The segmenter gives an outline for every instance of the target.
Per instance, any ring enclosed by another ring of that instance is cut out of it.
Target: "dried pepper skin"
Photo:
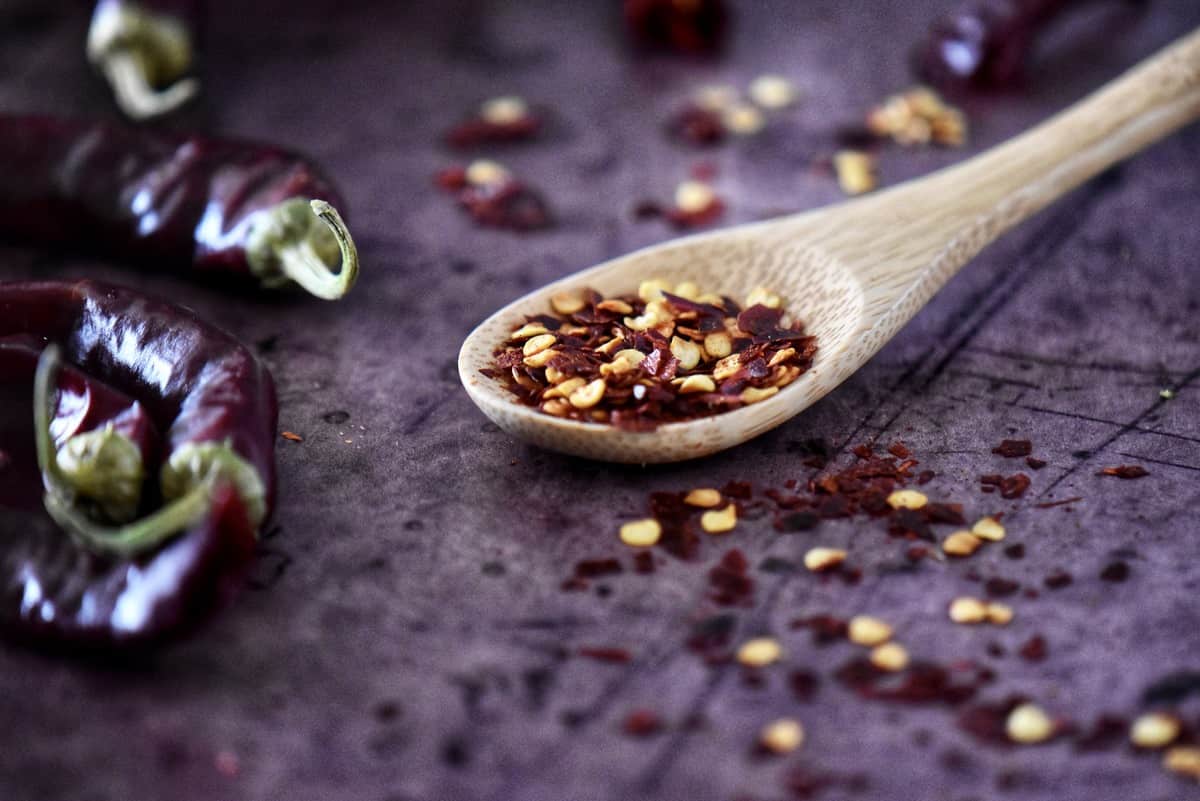
[[[41,116],[0,115],[0,219],[0,235],[13,241],[42,246],[67,246],[160,268],[194,272],[210,276],[255,276],[251,237],[253,226],[265,224],[264,215],[290,199],[321,200],[337,206],[343,202],[329,181],[306,159],[275,146],[162,131],[129,128],[98,122]]]
[[[42,481],[37,470],[34,437],[29,425],[33,417],[31,388],[38,360],[45,343],[32,336],[20,335],[0,338],[0,503],[0,507],[41,508]],[[51,426],[56,445],[60,447],[72,436],[110,425],[138,446],[144,464],[158,463],[159,433],[144,406],[131,397],[72,367],[60,371],[57,385],[58,396]]]
[[[15,639],[80,648],[121,648],[156,643],[187,632],[226,597],[242,576],[253,553],[256,528],[270,515],[275,493],[274,440],[277,412],[273,382],[265,366],[234,338],[207,324],[190,311],[125,289],[88,281],[0,284],[0,338],[28,335],[60,347],[66,361],[116,392],[137,400],[164,436],[164,467],[174,455],[207,444],[231,452],[257,475],[262,494],[253,498],[223,479],[217,482],[206,503],[207,514],[155,550],[129,557],[97,552],[77,543],[43,514],[0,508],[0,627]]]

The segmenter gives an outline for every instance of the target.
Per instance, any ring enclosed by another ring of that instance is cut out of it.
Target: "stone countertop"
[[[665,199],[696,162],[715,164],[731,224],[839,200],[834,181],[811,164],[832,151],[832,132],[911,80],[905,53],[946,3],[929,0],[738,2],[732,48],[712,63],[633,57],[624,46],[608,2],[344,3],[213,3],[201,102],[170,124],[277,141],[311,152],[345,188],[364,266],[360,284],[346,301],[328,305],[298,296],[243,297],[168,275],[138,275],[99,261],[0,247],[0,279],[99,276],[180,300],[261,348],[279,383],[282,427],[304,438],[279,441],[280,505],[247,593],[200,635],[135,668],[77,664],[10,647],[0,653],[0,796],[10,800],[256,799],[390,801],[588,801],[592,799],[1063,799],[1172,801],[1200,792],[1124,745],[1082,754],[1064,740],[1038,748],[1003,748],[973,740],[948,706],[866,702],[832,678],[854,646],[816,647],[788,622],[808,614],[873,612],[886,618],[915,657],[944,664],[971,659],[996,671],[976,701],[1023,695],[1087,728],[1104,712],[1131,720],[1153,681],[1200,666],[1195,510],[1200,508],[1200,128],[1187,129],[1089,184],[980,254],[861,372],[804,415],[736,450],[692,464],[641,468],[590,463],[528,448],[488,424],[459,387],[454,358],[465,334],[495,308],[554,277],[674,235],[660,222],[635,221],[630,209],[643,198]],[[1010,542],[1026,546],[1019,562],[993,546],[965,561],[892,569],[905,548],[871,520],[826,521],[815,533],[780,536],[766,519],[748,520],[687,563],[664,555],[654,575],[638,575],[615,534],[619,522],[645,514],[647,493],[746,480],[761,488],[809,478],[803,443],[824,438],[844,466],[858,442],[902,440],[936,477],[924,488],[933,499],[962,502],[969,517],[1004,511]],[[1114,3],[1072,15],[1038,52],[1027,91],[967,103],[973,133],[968,151],[886,149],[879,164],[884,184],[921,174],[1024,130],[1200,23],[1195,0],[1155,0],[1140,17]],[[434,171],[463,159],[439,145],[439,134],[480,99],[515,92],[553,110],[552,127],[542,142],[478,151],[503,161],[546,193],[560,218],[554,230],[524,235],[475,229],[430,182]],[[25,0],[0,1],[0,109],[112,115],[108,99],[81,62],[85,10]],[[766,70],[796,78],[805,98],[757,137],[698,152],[666,141],[661,120],[697,84],[741,83]],[[779,637],[787,655],[753,683],[735,663],[709,665],[683,645],[694,622],[726,613],[733,643],[761,633]],[[952,596],[983,592],[970,573],[1014,579],[1041,595],[1009,599],[1017,616],[1007,628],[960,628],[944,617]],[[990,451],[1004,437],[1029,438],[1046,465],[1019,501],[980,493],[978,475],[1018,469]],[[749,607],[719,608],[706,599],[708,569],[735,546],[750,558],[756,600]],[[847,547],[865,575],[855,587],[790,569],[815,543]],[[795,755],[765,760],[748,754],[760,726],[783,715],[803,721],[808,741]],[[626,568],[571,594],[559,588],[579,559],[614,557]],[[622,733],[622,720],[643,707],[663,717],[665,731],[642,739]],[[801,668],[821,677],[813,700],[797,701],[787,677]],[[1141,463],[1151,474],[1134,482],[1096,476],[1102,466]],[[624,647],[633,659],[617,665],[578,656],[581,647]],[[1024,661],[1015,651],[1037,633],[1049,644],[1045,662]],[[1102,582],[1098,573],[1118,557],[1132,568],[1126,582]],[[1072,586],[1051,593],[1041,581],[1059,567],[1076,576]],[[797,773],[833,782],[804,797]],[[1192,725],[1200,723],[1200,696],[1177,707]]]

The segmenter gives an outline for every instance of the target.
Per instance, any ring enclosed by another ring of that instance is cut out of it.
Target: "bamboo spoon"
[[[523,297],[488,318],[467,337],[459,356],[459,375],[473,402],[503,430],[546,448],[595,459],[630,463],[671,462],[703,456],[742,443],[783,423],[835,388],[868,360],[974,255],[1004,232],[1095,175],[1200,117],[1200,33],[1197,29],[1090,96],[1024,134],[960,164],[873,195],[802,214],[679,239],[632,253],[567,277]],[[635,291],[640,281],[653,276],[676,282],[692,279],[707,290],[742,298],[753,286],[766,285],[785,298],[785,306],[817,337],[819,350],[811,369],[772,398],[731,412],[681,423],[665,424],[648,433],[628,432],[606,425],[557,418],[517,403],[500,385],[480,374],[495,350],[528,314],[547,313],[553,293],[589,286],[608,296]]]

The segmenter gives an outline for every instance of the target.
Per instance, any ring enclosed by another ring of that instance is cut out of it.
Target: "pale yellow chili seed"
[[[965,596],[956,598],[951,602],[948,612],[950,618],[953,622],[961,624],[974,624],[981,623],[987,619],[988,613],[987,605],[975,598]]]
[[[760,402],[775,395],[779,392],[779,387],[774,386],[764,388],[748,387],[744,389],[740,395],[740,399],[748,405]]]
[[[805,567],[812,572],[823,572],[834,568],[840,565],[845,561],[847,554],[845,550],[819,546],[810,549],[805,553],[804,560]]]
[[[1010,712],[1006,722],[1006,733],[1011,741],[1022,744],[1036,744],[1046,741],[1054,734],[1055,728],[1054,722],[1046,712],[1035,704],[1027,703],[1016,707]]]
[[[849,620],[847,635],[850,640],[856,644],[871,647],[879,645],[889,640],[893,634],[893,630],[891,626],[881,619],[867,615],[857,615]]]
[[[701,375],[693,375],[687,377],[680,383],[679,388],[680,394],[687,394],[715,392],[716,384],[709,376]]]
[[[625,523],[620,527],[619,536],[623,543],[632,547],[649,547],[657,543],[661,537],[662,531],[661,526],[658,521],[652,518],[648,518]]]
[[[706,532],[712,534],[726,533],[734,528],[737,522],[737,512],[736,505],[731,503],[721,510],[712,510],[704,512],[700,521],[702,529]]]
[[[1167,750],[1164,755],[1162,764],[1165,769],[1174,773],[1194,779],[1200,780],[1200,747],[1194,746],[1176,746]]]
[[[714,332],[705,336],[704,341],[704,350],[710,358],[717,359],[722,359],[729,356],[732,352],[732,339],[727,332]]]
[[[948,555],[958,557],[968,557],[981,547],[982,541],[979,537],[969,531],[961,530],[949,535],[942,543],[942,550]]]
[[[604,396],[607,386],[606,381],[602,378],[598,378],[572,392],[568,399],[572,406],[579,409],[588,409],[596,405]]]
[[[698,365],[701,359],[701,348],[692,342],[676,336],[671,339],[670,344],[671,353],[680,361],[679,367],[683,370],[692,370]]]
[[[770,637],[759,637],[748,640],[740,646],[737,652],[737,661],[745,666],[754,667],[763,667],[775,663],[781,658],[783,653],[782,648],[778,641]]]
[[[553,346],[556,341],[556,335],[547,333],[535,336],[527,340],[523,346],[523,355],[527,357],[532,356]]]
[[[1000,626],[1008,625],[1014,619],[1014,611],[1010,606],[1001,603],[991,602],[986,605],[986,617],[988,622]]]
[[[878,669],[889,672],[896,672],[904,670],[908,666],[910,658],[907,650],[900,643],[888,642],[875,647],[870,653],[869,660]]]
[[[1154,749],[1166,747],[1176,740],[1181,732],[1181,722],[1175,715],[1159,712],[1153,712],[1138,717],[1131,726],[1130,735],[1131,742],[1139,748]]]
[[[684,501],[687,505],[704,508],[714,508],[722,502],[722,495],[718,490],[709,488],[698,488],[692,490],[685,496]]]
[[[1000,541],[1004,539],[1006,532],[1004,526],[993,517],[988,516],[980,519],[972,526],[971,531],[974,535],[982,539],[992,541]]]
[[[915,490],[898,490],[891,493],[886,500],[889,506],[895,509],[906,509],[915,510],[923,508],[928,502],[927,496],[920,492]]]
[[[799,721],[789,718],[783,718],[765,725],[760,733],[759,742],[762,747],[776,754],[783,754],[793,752],[803,744],[804,736],[804,730]]]

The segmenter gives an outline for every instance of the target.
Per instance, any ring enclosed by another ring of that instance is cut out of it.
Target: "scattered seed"
[[[967,625],[980,623],[988,618],[988,608],[985,603],[975,598],[965,596],[956,598],[951,603],[949,609],[949,617],[953,622]]]
[[[1043,742],[1051,738],[1055,730],[1055,724],[1045,711],[1038,706],[1030,703],[1017,705],[1008,715],[1005,726],[1006,733],[1011,741],[1022,744],[1035,744]]]
[[[571,405],[578,409],[588,409],[594,407],[603,397],[607,387],[605,379],[598,378],[572,392],[568,399]]]
[[[693,375],[685,378],[679,386],[679,390],[680,394],[710,393],[716,391],[716,385],[711,377],[703,375]]]
[[[515,96],[502,96],[487,100],[481,105],[479,115],[482,120],[493,125],[507,125],[518,122],[526,118],[529,113],[528,105],[522,98]]]
[[[847,554],[845,550],[826,547],[814,547],[806,552],[804,559],[805,568],[813,572],[823,572],[831,570],[839,566],[845,561]]]
[[[844,150],[834,155],[834,165],[840,186],[845,194],[853,196],[865,193],[875,188],[874,162],[872,157],[868,154],[860,151]]]
[[[917,510],[925,507],[928,501],[927,496],[920,492],[915,490],[898,490],[890,494],[887,498],[888,505],[895,509],[904,509]]]
[[[986,617],[989,622],[995,625],[1004,626],[1011,622],[1014,616],[1013,609],[1006,604],[991,602],[986,605]]]
[[[652,517],[623,524],[620,528],[619,535],[622,542],[630,547],[647,547],[655,545],[660,539],[662,534],[662,528],[659,522]]]
[[[770,637],[759,637],[747,641],[741,645],[737,652],[737,661],[743,665],[750,667],[765,667],[778,661],[782,656],[782,649],[778,641]]]
[[[556,335],[547,333],[535,336],[528,339],[523,346],[522,352],[527,357],[532,356],[553,346],[557,340]]]
[[[704,512],[701,517],[701,528],[706,532],[712,534],[724,533],[730,531],[737,525],[737,510],[736,505],[731,503],[722,510],[712,510]]]
[[[303,437],[293,432],[289,431],[284,431],[280,433],[282,437],[290,441],[297,442],[303,442]]]
[[[898,672],[903,670],[908,666],[910,658],[907,649],[898,643],[892,642],[887,642],[876,647],[870,652],[869,659],[872,665],[881,670],[888,672]]]
[[[786,754],[794,751],[802,745],[804,738],[804,730],[799,721],[789,718],[783,718],[765,725],[760,733],[759,740],[761,747],[775,754]]]
[[[1165,769],[1174,773],[1200,781],[1200,747],[1194,746],[1176,746],[1169,749],[1164,755],[1162,764]]]
[[[1004,526],[994,518],[989,516],[980,519],[972,526],[971,533],[979,538],[990,541],[1000,541],[1004,539],[1006,532]]]
[[[1144,714],[1136,719],[1130,728],[1130,741],[1139,748],[1154,749],[1164,748],[1176,740],[1180,734],[1182,729],[1181,722],[1175,715],[1159,712]]]
[[[948,556],[963,557],[970,556],[982,546],[982,540],[977,535],[965,530],[959,530],[950,535],[942,542],[942,549]]]
[[[774,386],[763,388],[749,387],[743,390],[739,398],[748,405],[756,403],[771,397],[779,392],[779,387]]]
[[[507,168],[495,161],[481,159],[470,163],[466,169],[466,181],[473,186],[480,187],[498,186],[511,180],[512,176]]]
[[[543,393],[543,399],[549,399],[558,397],[567,398],[576,391],[584,387],[587,383],[586,379],[578,377],[574,377],[562,381]],[[552,369],[548,367],[547,370]]]
[[[747,136],[757,134],[764,128],[766,121],[761,111],[757,108],[749,104],[739,103],[722,112],[722,122],[726,128],[733,133],[742,136]]]
[[[684,503],[693,506],[704,508],[711,508],[719,505],[722,501],[722,495],[718,490],[709,488],[697,488],[688,492],[684,499]]]
[[[554,348],[545,348],[547,349],[536,351],[533,356],[528,356],[523,359],[523,364],[528,367],[537,368],[544,368],[550,361],[559,355],[559,351]]]
[[[732,351],[732,340],[728,333],[722,332],[705,335],[704,342],[704,349],[710,358],[721,359],[729,356]]]
[[[527,339],[548,333],[548,329],[540,323],[528,323],[510,334],[510,340],[516,340]]]
[[[893,628],[881,619],[866,615],[852,617],[848,623],[848,639],[857,644],[870,647],[880,645],[889,640],[893,634]]]
[[[679,184],[675,190],[674,201],[675,207],[680,211],[686,213],[695,213],[703,211],[711,207],[717,200],[716,194],[708,184],[693,180],[688,180]]]
[[[774,110],[785,108],[795,102],[797,93],[793,84],[787,78],[777,75],[765,74],[759,76],[752,81],[748,88],[748,94],[753,101],[763,108]]]
[[[782,297],[764,286],[758,286],[751,290],[746,299],[747,306],[762,305],[772,309],[777,309],[781,307],[783,302]]]
[[[867,119],[867,128],[877,136],[888,136],[901,145],[924,145],[931,141],[940,145],[957,147],[965,143],[967,136],[967,120],[960,110],[946,105],[936,93],[926,87],[916,87],[903,93],[891,96],[869,113]]]
[[[693,101],[699,108],[709,111],[721,111],[738,102],[738,91],[733,87],[726,85],[710,85],[701,87],[693,93]]]

